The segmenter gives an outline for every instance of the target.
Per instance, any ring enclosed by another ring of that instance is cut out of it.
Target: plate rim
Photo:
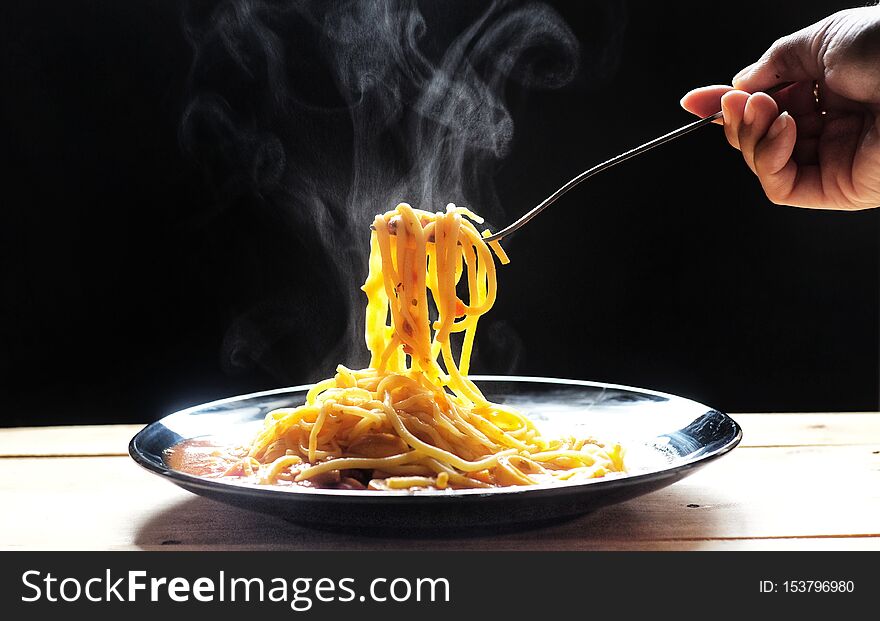
[[[734,426],[735,433],[732,439],[714,450],[668,467],[630,475],[604,477],[567,484],[541,484],[533,486],[509,486],[486,489],[481,488],[446,491],[424,491],[343,490],[300,487],[296,489],[240,483],[200,477],[157,464],[139,449],[138,443],[149,430],[158,426],[171,417],[182,416],[210,407],[258,397],[309,390],[314,383],[261,391],[228,397],[191,406],[168,414],[146,425],[131,438],[128,447],[129,456],[140,466],[148,471],[185,487],[230,494],[246,495],[275,500],[286,499],[290,502],[375,503],[403,502],[412,504],[462,502],[468,499],[505,498],[515,495],[526,494],[531,497],[560,494],[567,490],[572,493],[597,486],[607,490],[635,485],[642,481],[685,476],[686,471],[701,467],[727,454],[739,445],[743,436],[742,426],[727,413],[689,398],[656,390],[598,381],[536,376],[504,375],[470,375],[469,379],[478,383],[484,381],[556,384],[616,389],[688,402],[705,408],[704,416],[715,411]]]

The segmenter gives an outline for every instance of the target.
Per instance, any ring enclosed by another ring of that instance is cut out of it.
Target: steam
[[[571,81],[578,69],[579,45],[572,32],[555,11],[540,3],[494,2],[449,42],[437,39],[415,1],[323,2],[228,0],[204,12],[191,8],[185,23],[194,52],[189,98],[181,123],[181,142],[204,167],[218,196],[217,211],[233,205],[259,203],[290,228],[292,238],[311,255],[335,258],[325,263],[348,322],[336,348],[327,350],[327,335],[301,334],[307,349],[325,354],[313,377],[325,376],[339,360],[355,366],[366,364],[363,343],[363,295],[359,289],[366,274],[369,222],[403,200],[425,210],[440,210],[449,202],[467,206],[496,223],[504,222],[492,181],[497,164],[510,152],[515,128],[505,100],[511,83],[520,88],[557,88]],[[258,363],[274,373],[279,382],[304,379],[288,377],[272,352],[273,344],[289,339],[304,324],[281,316],[296,317],[286,293],[264,300],[233,322],[223,347],[229,369]]]

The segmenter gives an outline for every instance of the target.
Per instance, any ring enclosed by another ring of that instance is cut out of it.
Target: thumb
[[[740,71],[732,80],[733,87],[750,93],[763,90],[782,82],[795,82],[820,79],[824,76],[824,67],[816,50],[821,49],[820,41],[825,30],[824,20],[778,40],[763,54],[759,60]]]

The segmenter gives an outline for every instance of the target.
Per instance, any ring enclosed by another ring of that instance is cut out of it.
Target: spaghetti
[[[449,205],[444,213],[428,213],[400,203],[395,210],[374,218],[369,271],[363,289],[368,299],[366,311],[366,343],[372,356],[369,368],[355,371],[340,365],[334,377],[318,383],[308,392],[304,406],[274,410],[266,416],[264,426],[251,445],[232,455],[214,475],[243,478],[255,483],[382,490],[472,488],[552,483],[600,477],[624,470],[622,447],[618,444],[605,445],[591,438],[544,438],[530,419],[514,409],[489,402],[467,375],[478,321],[492,307],[497,295],[493,250],[503,264],[509,261],[497,242],[487,245],[475,226],[483,220],[465,208]],[[461,344],[457,360],[453,349],[453,335]]]

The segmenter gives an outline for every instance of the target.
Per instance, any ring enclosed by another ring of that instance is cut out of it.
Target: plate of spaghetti
[[[332,377],[313,385],[274,390],[217,401],[174,413],[145,428],[132,439],[129,452],[139,464],[193,492],[246,508],[273,513],[296,521],[332,527],[356,522],[363,526],[427,528],[520,523],[569,517],[666,486],[736,447],[742,435],[739,426],[726,414],[687,399],[649,390],[585,381],[499,376],[470,376],[469,367],[479,319],[491,309],[497,294],[496,261],[506,265],[508,258],[498,243],[483,241],[491,232],[477,230],[483,220],[465,208],[448,205],[445,211],[431,213],[402,203],[372,223],[369,273],[362,289],[366,293],[365,340],[371,357],[369,367],[355,370],[340,364]]]

